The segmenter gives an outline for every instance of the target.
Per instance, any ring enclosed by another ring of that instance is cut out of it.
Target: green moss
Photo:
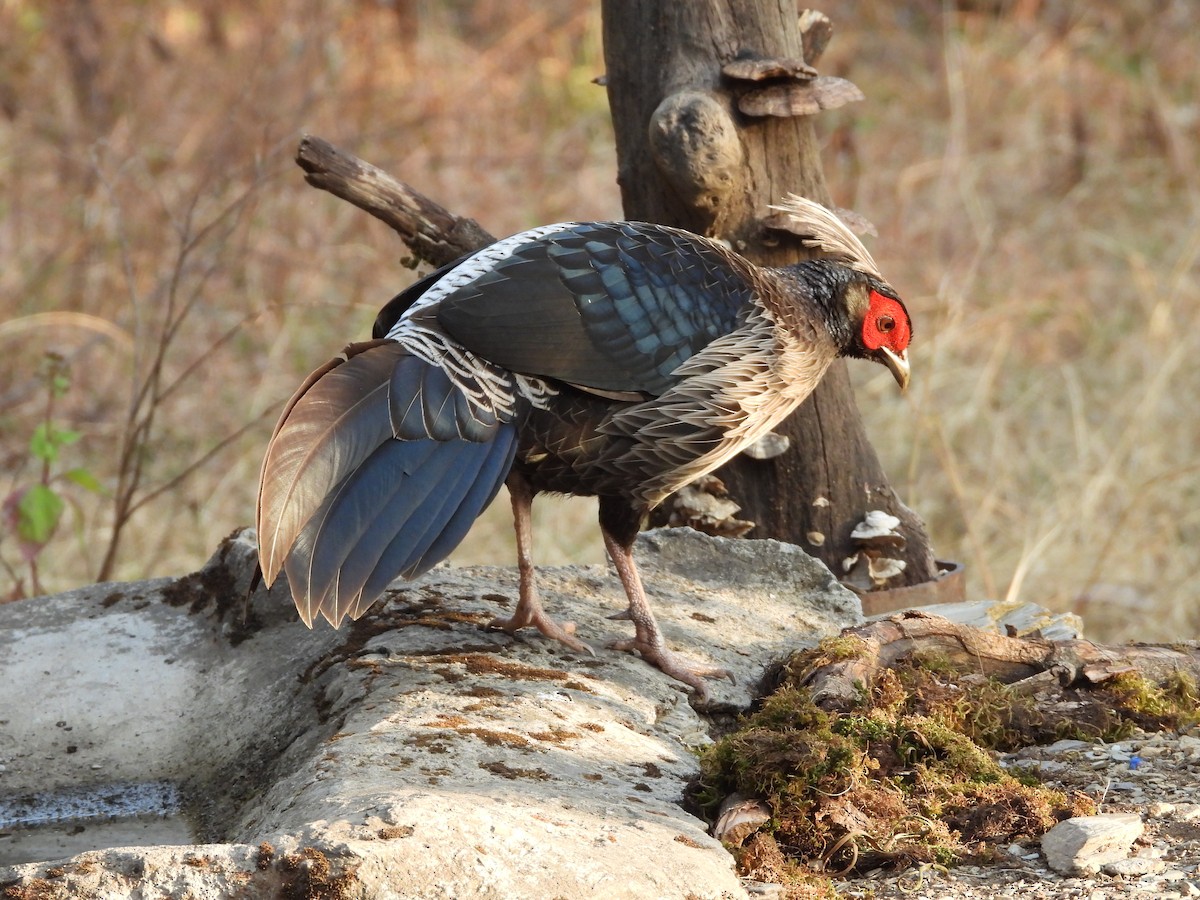
[[[862,655],[867,646],[866,642],[860,638],[850,635],[839,635],[823,639],[815,649],[815,655],[819,660],[815,665],[826,665],[834,662],[858,658]]]
[[[1048,735],[1053,723],[1046,723],[1034,703],[1001,683],[976,676],[963,678],[944,657],[903,662],[873,674],[842,714],[817,708],[804,685],[814,669],[866,649],[865,643],[852,638],[794,655],[780,670],[778,689],[741,726],[704,752],[695,800],[714,812],[721,799],[734,791],[765,798],[774,816],[738,855],[742,874],[775,870],[790,885],[796,867],[813,866],[822,871],[863,870],[891,862],[946,865],[985,851],[989,842],[1007,842],[1040,834],[1063,818],[1091,811],[1089,800],[1046,789],[1027,772],[1011,773],[998,765],[994,749],[1013,749],[1032,735]]]
[[[1033,770],[1001,768],[996,754],[1065,738],[1114,741],[1138,728],[1182,727],[1200,721],[1200,693],[1194,680],[1180,673],[1159,684],[1125,673],[1096,686],[1064,688],[1054,705],[982,673],[973,661],[968,670],[943,653],[927,653],[893,662],[888,669],[875,669],[871,647],[859,638],[828,639],[815,648],[797,653],[774,669],[764,683],[774,689],[739,727],[705,751],[693,799],[714,815],[722,799],[734,791],[766,799],[773,818],[734,851],[742,874],[795,884],[799,873],[868,869],[884,864],[948,865],[968,857],[987,858],[998,846],[1042,834],[1063,818],[1095,812],[1087,796],[1051,790],[1039,782]],[[828,666],[843,679],[862,674],[838,713],[817,707],[807,687],[815,671]],[[1053,713],[1058,708],[1071,710],[1069,718]]]
[[[1200,721],[1200,697],[1195,680],[1183,672],[1173,673],[1163,685],[1158,685],[1141,675],[1133,672],[1117,674],[1102,684],[1101,689],[1112,697],[1118,711],[1144,727],[1143,721],[1149,719],[1152,723],[1174,727],[1187,727]]]

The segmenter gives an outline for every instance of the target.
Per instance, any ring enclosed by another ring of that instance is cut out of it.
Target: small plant
[[[78,442],[82,436],[79,432],[61,425],[56,419],[56,404],[70,390],[69,363],[60,355],[49,351],[43,358],[38,377],[46,387],[45,412],[30,438],[26,462],[37,465],[37,478],[30,483],[19,484],[8,494],[0,508],[3,530],[0,535],[15,537],[21,562],[28,570],[29,586],[33,595],[42,593],[38,564],[39,557],[56,533],[70,498],[62,489],[71,484],[93,493],[102,493],[102,487],[91,471],[81,467],[58,471],[63,449]],[[0,562],[12,579],[12,588],[4,599],[13,600],[27,596],[25,580],[19,570],[0,556]]]

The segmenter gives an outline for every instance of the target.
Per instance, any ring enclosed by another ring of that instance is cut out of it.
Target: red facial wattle
[[[869,350],[876,350],[885,347],[896,353],[902,353],[907,349],[911,336],[909,317],[902,304],[895,299],[871,290],[869,297],[869,307],[863,322],[862,333],[863,345]]]

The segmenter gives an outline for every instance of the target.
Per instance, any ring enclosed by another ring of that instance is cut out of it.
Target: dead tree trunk
[[[602,0],[607,85],[616,137],[621,189],[626,217],[677,226],[726,240],[756,263],[779,266],[805,258],[797,237],[771,227],[769,206],[792,192],[829,204],[810,113],[862,97],[855,87],[840,79],[818,77],[812,68],[828,35],[828,20],[806,14],[808,49],[795,3],[768,0],[695,0],[683,4],[656,0]],[[883,510],[899,518],[904,547],[887,555],[902,557],[907,567],[885,586],[924,583],[935,576],[936,568],[923,522],[898,500],[865,434],[843,363],[837,362],[809,400],[779,430],[791,444],[781,456],[763,460],[741,456],[717,473],[747,517],[757,524],[752,537],[772,537],[800,544],[840,574],[843,560],[857,552],[850,533],[869,510]]]

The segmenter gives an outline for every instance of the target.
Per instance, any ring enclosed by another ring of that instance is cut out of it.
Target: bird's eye
[[[895,327],[895,321],[893,317],[884,314],[877,319],[876,324],[878,331],[886,333],[892,331]]]

